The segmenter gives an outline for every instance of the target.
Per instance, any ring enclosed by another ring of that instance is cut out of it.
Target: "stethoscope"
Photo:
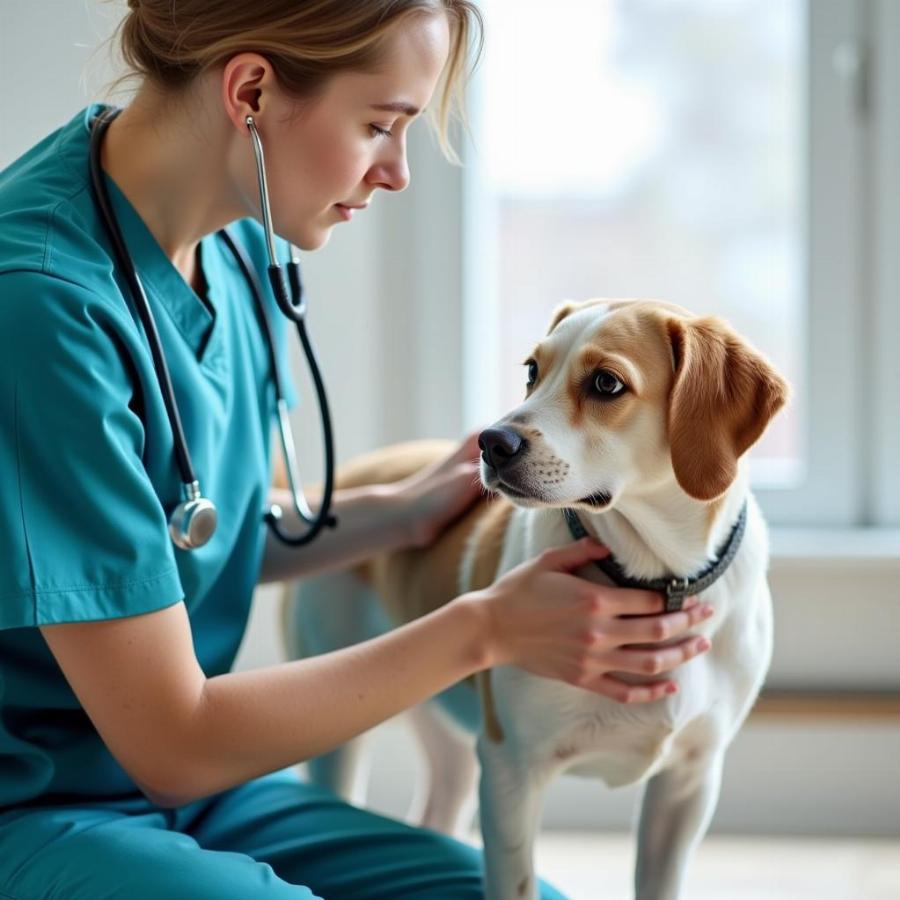
[[[277,263],[262,144],[252,116],[245,118],[250,134],[256,162],[261,205],[269,256],[268,277],[278,306],[288,319],[295,322],[313,380],[320,410],[324,444],[325,476],[323,495],[318,514],[312,512],[303,494],[296,462],[295,448],[275,350],[275,344],[258,277],[246,253],[225,228],[217,232],[232,252],[253,293],[266,339],[275,388],[281,444],[294,508],[301,520],[309,526],[304,534],[294,536],[286,532],[281,522],[282,510],[278,505],[272,504],[262,516],[276,536],[287,545],[301,546],[313,540],[324,527],[335,527],[338,520],[329,512],[333,490],[334,460],[332,427],[323,380],[305,326],[306,309],[296,248],[290,244],[291,259],[288,265],[289,293],[283,267]],[[203,495],[192,465],[170,375],[149,301],[127,248],[110,200],[101,165],[101,145],[106,130],[121,109],[107,109],[96,118],[91,131],[90,169],[94,198],[130,292],[137,316],[145,332],[173,436],[174,450],[182,481],[183,498],[169,516],[169,533],[178,548],[189,550],[204,546],[215,531],[217,520],[216,506]]]

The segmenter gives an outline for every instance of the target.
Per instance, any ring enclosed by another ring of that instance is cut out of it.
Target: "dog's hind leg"
[[[417,787],[409,816],[410,821],[455,837],[464,837],[471,825],[476,806],[476,781],[478,769],[474,749],[475,737],[446,719],[446,714],[437,709],[433,703],[424,703],[410,710],[406,718],[419,739],[425,758],[425,777]]]
[[[683,882],[689,860],[709,826],[719,794],[724,753],[724,748],[696,748],[683,759],[653,776],[647,784],[641,806],[635,879],[635,900],[678,900],[682,895]]]
[[[386,626],[377,597],[370,588],[349,572],[340,572],[307,579],[289,587],[284,601],[283,618],[283,634],[287,658],[294,659],[318,655],[366,640],[382,632]],[[364,805],[368,781],[368,761],[364,754],[365,735],[361,735],[330,752],[307,761],[308,780],[326,787],[345,799],[358,805]]]

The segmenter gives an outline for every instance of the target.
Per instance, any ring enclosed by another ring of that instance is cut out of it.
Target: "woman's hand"
[[[488,620],[488,666],[512,664],[544,677],[555,678],[625,703],[650,702],[677,691],[676,683],[666,678],[634,685],[608,673],[619,672],[652,676],[667,672],[710,648],[708,639],[695,636],[662,646],[652,646],[683,635],[712,614],[712,608],[690,597],[681,612],[661,614],[665,602],[660,594],[596,584],[570,574],[592,560],[608,555],[608,548],[587,538],[547,551],[508,572],[488,588],[463,596],[483,605]]]
[[[449,524],[461,515],[486,493],[479,478],[479,463],[478,432],[473,432],[447,457],[395,485],[406,535],[406,546],[422,548],[433,542]]]

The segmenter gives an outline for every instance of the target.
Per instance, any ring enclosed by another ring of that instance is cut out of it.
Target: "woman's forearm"
[[[312,543],[301,547],[291,547],[283,544],[266,525],[267,534],[259,582],[279,581],[303,577],[349,566],[382,552],[400,549],[409,542],[409,530],[403,502],[394,485],[374,485],[334,491],[332,511],[339,523],[336,529],[324,528]],[[290,493],[285,489],[271,488],[269,496],[270,502],[277,503],[283,510],[283,525],[290,534],[303,533],[308,527],[301,523],[293,507]],[[309,502],[317,510],[318,497]]]
[[[198,707],[181,738],[177,766],[157,800],[171,806],[205,796],[326,752],[355,736],[491,664],[487,614],[477,595],[465,595],[432,613],[374,639],[335,652],[252,671],[224,674],[206,680]]]

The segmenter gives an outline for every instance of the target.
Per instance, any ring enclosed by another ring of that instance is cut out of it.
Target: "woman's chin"
[[[333,227],[331,224],[306,229],[291,242],[301,250],[308,251],[313,251],[322,247],[327,243],[331,236]]]

